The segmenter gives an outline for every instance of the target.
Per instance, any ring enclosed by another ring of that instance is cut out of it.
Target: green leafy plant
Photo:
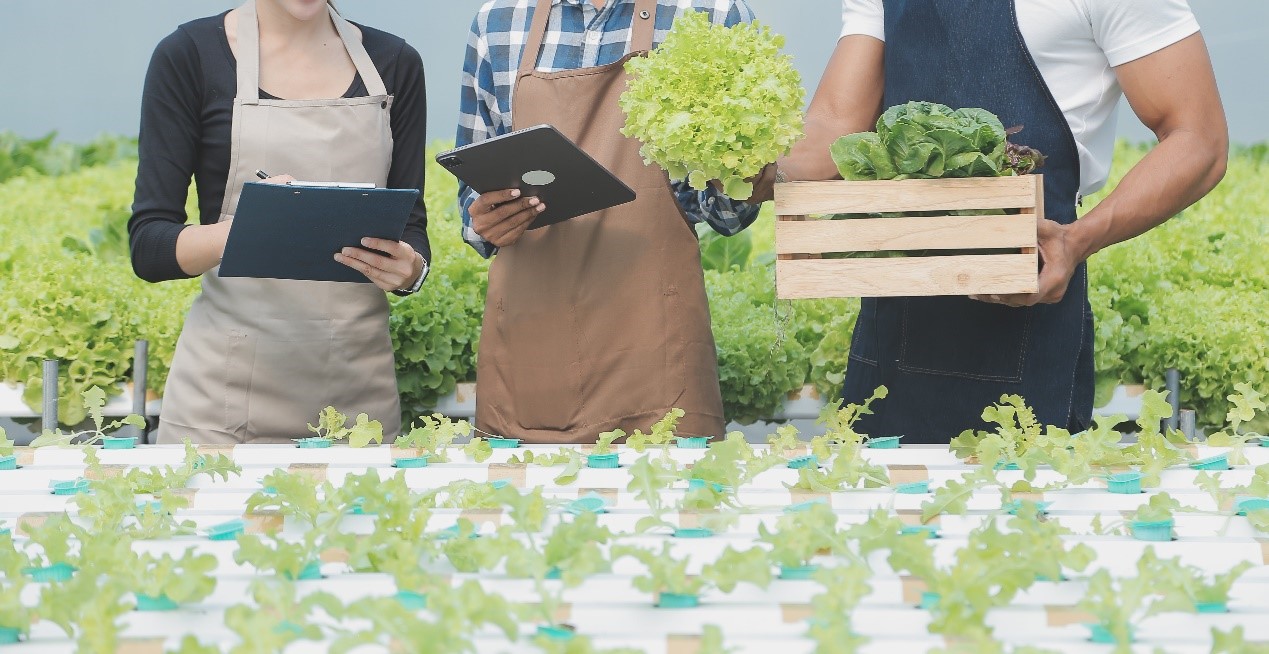
[[[688,490],[681,505],[682,509],[696,511],[714,511],[722,508],[739,509],[738,492],[762,473],[784,463],[784,456],[773,452],[758,454],[739,431],[727,434],[722,440],[711,443],[704,454],[693,464],[689,473],[690,479],[700,481],[700,487]],[[786,426],[781,428],[787,433],[791,430],[796,440],[796,427]]]
[[[238,540],[238,548],[234,555],[234,561],[239,564],[249,564],[258,571],[275,575],[287,580],[299,580],[308,567],[319,562],[323,546],[322,536],[315,530],[308,530],[297,540],[290,540],[276,534],[255,535],[251,534],[240,536]]]
[[[24,637],[28,634],[35,616],[33,611],[22,602],[22,596],[27,583],[21,572],[21,567],[13,567],[5,566],[4,575],[0,577],[0,628],[17,630],[20,637]]]
[[[426,452],[430,460],[440,463],[450,462],[447,451],[458,438],[470,435],[472,431],[471,423],[462,420],[456,421],[439,414],[428,416],[421,416],[410,430],[396,439],[395,448],[417,448]]]
[[[196,603],[210,596],[216,586],[216,578],[212,573],[219,567],[216,557],[210,554],[198,554],[194,548],[189,548],[179,558],[167,553],[158,556],[148,553],[133,553],[113,574],[121,579],[129,591],[152,598],[166,598],[177,604]]]
[[[160,489],[150,495],[155,499],[139,500],[133,489],[133,480],[125,476],[94,480],[89,483],[90,492],[78,495],[73,499],[78,509],[78,516],[89,522],[90,529],[95,533],[121,532],[132,538],[143,539],[168,538],[177,535],[192,535],[197,531],[194,521],[176,519],[176,512],[189,506],[188,498],[168,490]]]
[[[746,425],[774,415],[782,408],[790,393],[799,390],[806,384],[808,367],[807,348],[797,337],[798,328],[793,316],[778,316],[774,286],[771,282],[774,266],[758,265],[727,273],[707,271],[705,279],[716,346],[724,414],[727,420]]]
[[[1082,570],[1094,559],[1094,552],[1084,544],[1066,550],[1061,539],[1062,528],[1040,521],[1035,504],[1031,504],[1010,521],[1009,529],[1003,531],[996,521],[989,520],[971,532],[965,546],[956,551],[953,565],[946,567],[937,565],[932,549],[921,535],[907,534],[891,541],[889,560],[894,569],[907,571],[925,580],[928,589],[937,599],[931,607],[930,631],[956,637],[981,638],[991,636],[991,630],[986,621],[987,614],[993,609],[1010,604],[1017,593],[1030,587],[1041,576],[1059,580],[1064,568]]]
[[[598,514],[583,511],[572,519],[559,522],[546,540],[543,551],[544,561],[548,568],[557,569],[565,586],[570,587],[579,585],[586,576],[607,571],[611,567],[604,548],[613,538],[613,534],[605,527],[598,525]]]
[[[349,418],[329,405],[319,413],[317,425],[308,424],[308,430],[318,438],[336,442],[346,440],[351,447],[358,448],[366,447],[372,442],[383,443],[383,430],[381,422],[377,420],[370,420],[366,413],[358,414],[353,425],[347,425]]]
[[[223,454],[203,455],[187,438],[184,443],[185,455],[183,462],[178,468],[170,466],[143,468],[130,468],[125,475],[134,493],[141,494],[159,494],[165,491],[183,489],[187,488],[192,480],[201,475],[214,479],[228,481],[230,477],[241,473],[241,468],[229,457]]]
[[[481,463],[489,459],[493,453],[493,449],[489,442],[484,438],[480,437],[473,437],[463,448],[464,454],[470,459],[478,463]]]
[[[228,608],[225,613],[225,625],[240,638],[240,642],[230,649],[231,654],[269,654],[280,651],[290,644],[301,640],[320,641],[326,637],[328,631],[321,626],[321,621],[314,618],[319,609],[332,618],[341,618],[345,612],[344,606],[335,596],[325,592],[312,592],[299,596],[293,583],[274,580],[257,580],[252,583],[249,591],[256,606],[241,604]]]
[[[1101,628],[1105,629],[1115,642],[1115,652],[1120,653],[1130,652],[1136,624],[1148,614],[1155,602],[1166,600],[1169,595],[1181,592],[1175,588],[1167,588],[1162,585],[1166,580],[1175,578],[1176,560],[1162,561],[1158,557],[1151,546],[1137,562],[1137,576],[1116,579],[1106,569],[1099,569],[1089,578],[1086,593],[1076,607],[1080,610],[1092,614]]]
[[[926,102],[910,102],[887,109],[877,121],[876,131],[853,134],[841,138],[832,145],[831,154],[845,180],[892,180],[955,177],[991,177],[1032,172],[1044,158],[1031,149],[1015,148],[1007,153],[1007,131],[995,115],[983,109],[969,108],[954,110],[944,105]]]
[[[1269,654],[1269,644],[1248,642],[1245,635],[1245,625],[1234,626],[1229,632],[1223,632],[1213,626],[1211,630],[1213,644],[1211,654]]]
[[[625,557],[632,557],[645,566],[645,573],[632,579],[632,584],[637,590],[651,594],[655,597],[668,593],[678,595],[698,595],[705,586],[705,581],[699,577],[688,576],[687,571],[689,559],[677,559],[672,556],[670,543],[663,543],[660,552],[628,545],[615,545],[612,549],[613,561]]]
[[[264,488],[248,498],[245,507],[247,514],[276,511],[284,516],[299,521],[311,529],[328,533],[334,524],[341,520],[344,513],[352,508],[352,498],[340,492],[328,482],[318,483],[316,479],[306,474],[278,470],[265,476],[261,481]],[[371,473],[377,482],[377,473]]]
[[[628,118],[622,134],[642,140],[644,158],[665,168],[673,179],[687,179],[695,190],[705,190],[710,180],[720,180],[728,196],[743,200],[752,194],[752,185],[746,181],[785,153],[802,137],[802,106],[805,93],[791,57],[780,53],[785,39],[759,24],[743,24],[729,28],[713,24],[706,13],[690,12],[677,18],[666,40],[648,56],[631,59],[625,66],[633,79],[619,101]]]
[[[704,566],[701,572],[701,578],[713,587],[724,593],[731,593],[739,583],[748,583],[762,589],[767,588],[772,580],[772,566],[764,549],[755,547],[744,550],[737,550],[728,546],[716,560]]]
[[[626,489],[637,499],[647,505],[649,514],[639,519],[635,527],[636,533],[643,533],[660,528],[673,530],[676,525],[664,516],[672,507],[663,503],[663,495],[677,482],[683,478],[683,473],[674,459],[644,455],[630,467],[630,481]]]
[[[130,426],[142,428],[146,427],[144,418],[136,415],[129,415],[121,419],[106,423],[103,411],[106,403],[106,394],[100,387],[94,386],[82,392],[82,406],[94,425],[93,429],[75,432],[64,433],[60,431],[46,431],[32,441],[31,447],[64,446],[75,444],[86,447],[97,444],[107,436],[107,432],[113,431],[125,426]]]
[[[77,543],[86,542],[90,539],[90,532],[74,523],[65,513],[48,516],[40,525],[26,525],[25,530],[29,539],[28,545],[36,545],[36,549],[28,547],[27,554],[33,566],[46,567],[58,564],[76,565],[79,561]]]
[[[822,466],[807,466],[798,470],[798,481],[791,488],[821,492],[839,492],[849,488],[881,488],[891,484],[885,467],[868,462],[860,453],[860,448],[857,444],[841,446],[832,450],[832,460],[827,462]]]
[[[872,589],[868,582],[871,572],[865,565],[826,566],[815,573],[814,580],[823,586],[823,591],[812,598],[813,616],[809,622],[808,636],[816,643],[815,654],[853,654],[869,640],[857,634],[853,627],[851,617],[861,600],[871,593]]]
[[[626,437],[626,433],[622,430],[618,429],[599,434],[592,451],[593,454],[600,455],[613,453],[616,449],[615,445],[617,441]]]
[[[675,408],[670,410],[664,417],[651,426],[650,432],[646,434],[637,429],[627,438],[626,445],[636,452],[641,453],[649,447],[667,447],[675,439],[675,431],[678,422],[685,414],[684,410]]]
[[[1172,591],[1151,605],[1151,614],[1173,611],[1194,612],[1199,605],[1213,605],[1224,606],[1228,603],[1231,589],[1240,577],[1255,566],[1247,561],[1240,562],[1226,572],[1209,576],[1203,569],[1181,563],[1179,559],[1171,559],[1166,571],[1172,575],[1170,579],[1160,579],[1160,585]]]
[[[770,560],[776,564],[788,568],[808,566],[816,555],[827,552],[838,553],[849,552],[841,535],[837,529],[838,515],[825,503],[814,503],[805,510],[783,515],[777,520],[774,530],[769,530],[764,524],[760,524],[758,530],[758,540],[770,545]]]
[[[126,596],[127,592],[121,581],[104,575],[78,574],[69,581],[49,585],[41,594],[37,612],[41,620],[46,620],[58,626],[69,636],[75,638],[77,651],[92,652],[115,652],[118,647],[121,628],[120,619],[133,609],[133,604]]]
[[[560,486],[569,485],[575,482],[580,471],[586,464],[585,456],[576,448],[564,447],[554,453],[545,453],[526,450],[509,458],[507,463],[515,465],[536,465],[544,467],[553,467],[562,466],[562,471],[554,480],[555,484]]]

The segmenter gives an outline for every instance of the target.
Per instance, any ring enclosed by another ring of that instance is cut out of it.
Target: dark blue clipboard
[[[380,189],[276,185],[251,182],[244,185],[218,273],[220,277],[239,277],[359,283],[371,283],[363,274],[334,260],[333,256],[345,247],[360,247],[361,239],[369,237],[399,242],[419,195],[417,189]]]

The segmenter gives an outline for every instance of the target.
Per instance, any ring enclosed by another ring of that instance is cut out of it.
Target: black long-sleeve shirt
[[[151,282],[188,278],[176,261],[176,241],[187,220],[185,207],[191,176],[196,183],[200,222],[205,225],[218,221],[225,193],[230,160],[233,103],[237,91],[236,62],[224,31],[224,13],[184,24],[157,45],[145,81],[140,124],[139,163],[132,215],[128,224],[132,264],[137,276]],[[358,24],[367,51],[394,100],[390,120],[394,143],[388,187],[423,189],[425,172],[426,104],[424,69],[418,52],[399,37]],[[423,197],[421,193],[402,239],[431,261]],[[366,97],[367,89],[359,74],[344,97]],[[279,175],[289,171],[269,171]]]

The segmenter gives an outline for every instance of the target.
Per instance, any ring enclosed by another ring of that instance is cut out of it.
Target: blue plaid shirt
[[[462,78],[460,120],[456,141],[460,147],[512,131],[512,97],[521,56],[537,2],[533,0],[491,0],[482,7],[473,23]],[[546,72],[594,67],[613,63],[626,55],[635,2],[631,0],[608,0],[600,10],[589,0],[554,0],[538,68]],[[687,216],[695,222],[704,222],[723,235],[735,235],[755,221],[761,207],[736,201],[714,190],[695,191],[683,180],[672,184],[677,200]],[[677,14],[694,10],[707,12],[715,23],[729,26],[753,20],[753,14],[745,0],[658,0],[654,45],[663,42]],[[462,208],[464,240],[488,259],[498,249],[472,230],[469,208],[478,196],[471,188],[460,184],[459,199]]]

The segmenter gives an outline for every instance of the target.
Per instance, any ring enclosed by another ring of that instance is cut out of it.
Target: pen
[[[255,175],[260,179],[267,179],[271,176],[262,170],[255,170]]]

